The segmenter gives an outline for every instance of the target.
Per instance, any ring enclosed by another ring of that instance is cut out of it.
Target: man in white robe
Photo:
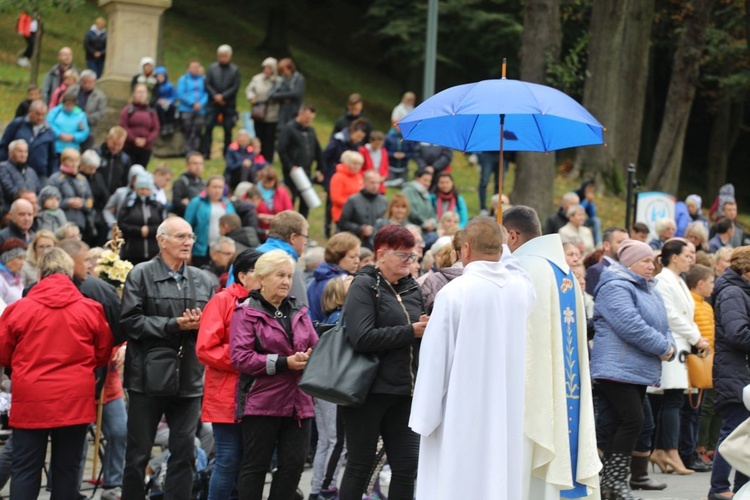
[[[503,223],[508,233],[508,246],[532,279],[537,299],[528,323],[525,376],[524,442],[522,455],[524,480],[523,500],[558,500],[562,498],[600,498],[598,474],[601,468],[596,445],[595,423],[587,347],[585,307],[582,292],[565,259],[561,240],[557,234],[541,236],[541,228],[536,212],[529,207],[515,206],[504,213]]]
[[[522,446],[523,406],[524,335],[528,315],[533,305],[534,295],[530,280],[513,258],[501,261],[502,228],[490,217],[476,217],[465,227],[462,253],[463,275],[448,283],[437,295],[433,312],[422,340],[419,367],[409,425],[421,438],[416,500],[495,499],[521,498],[522,472],[519,453]]]

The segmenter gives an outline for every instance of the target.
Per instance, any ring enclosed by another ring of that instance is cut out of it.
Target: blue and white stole
[[[565,386],[569,441],[571,458],[571,472],[574,485],[572,489],[561,491],[561,498],[580,498],[588,496],[586,486],[576,482],[579,441],[579,430],[580,396],[581,390],[580,379],[578,332],[576,313],[577,305],[573,274],[571,270],[566,274],[554,264],[550,264],[555,273],[559,298],[562,332],[562,341],[564,356]]]

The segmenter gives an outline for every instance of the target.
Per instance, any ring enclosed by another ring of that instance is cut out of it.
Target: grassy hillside
[[[216,47],[223,43],[232,44],[235,53],[234,60],[242,71],[243,87],[259,69],[260,63],[267,54],[255,49],[264,36],[263,21],[251,15],[233,16],[209,3],[192,0],[181,0],[165,13],[163,39],[163,61],[174,81],[183,73],[190,59],[198,58],[206,65],[214,60]],[[365,112],[373,120],[374,128],[386,131],[389,127],[390,110],[400,99],[399,85],[390,78],[358,62],[341,58],[316,46],[314,40],[299,38],[290,32],[290,43],[293,57],[307,80],[306,101],[315,104],[319,110],[315,125],[322,145],[326,145],[334,120],[343,113],[346,96],[352,92],[360,92],[365,98]],[[70,14],[59,13],[46,19],[42,63],[42,76],[56,61],[56,52],[62,45],[73,47],[75,63],[79,68],[86,67],[81,40],[95,17],[105,13],[93,3],[88,2]],[[23,40],[15,34],[15,16],[3,16],[0,26],[0,124],[10,120],[17,104],[24,98],[29,71],[15,65],[15,56],[24,46]],[[478,213],[477,185],[478,169],[469,165],[462,153],[456,151],[453,170],[458,190],[464,195],[471,215]],[[624,203],[618,198],[604,198],[599,203],[601,217],[605,225],[622,224],[624,217]],[[311,235],[319,241],[322,237],[322,207],[310,213]],[[577,183],[558,178],[555,187],[556,200],[564,193],[577,187]],[[206,163],[209,173],[221,173],[224,163],[217,157]],[[166,159],[167,163],[179,174],[183,163],[180,159]],[[514,169],[510,170],[505,192],[512,191]],[[217,144],[221,140],[221,130],[216,128],[214,140]],[[240,111],[248,111],[248,106],[241,100]]]

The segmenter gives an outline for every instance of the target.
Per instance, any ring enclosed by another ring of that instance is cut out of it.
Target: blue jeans
[[[731,485],[729,479],[732,467],[727,461],[723,459],[719,451],[719,447],[726,437],[738,427],[743,422],[750,417],[750,413],[742,404],[729,404],[722,408],[724,416],[712,468],[710,493],[723,493],[732,491],[736,492],[748,482],[748,477],[738,471],[735,472],[734,485],[734,490],[731,489]]]
[[[99,59],[87,59],[86,62],[87,68],[95,72],[97,79],[101,77],[103,72],[104,66],[104,57]]]
[[[243,451],[242,429],[240,424],[212,423],[215,446],[215,462],[210,481],[208,500],[236,499],[238,495],[237,490],[237,482],[242,459]]]
[[[112,488],[121,486],[122,482],[126,451],[127,443],[127,413],[123,397],[109,402],[103,406],[102,432],[106,440],[103,462],[103,488]]]
[[[660,410],[658,414],[655,443],[655,449],[667,450],[678,449],[680,430],[680,411],[683,403],[684,389],[666,389],[664,393]]]

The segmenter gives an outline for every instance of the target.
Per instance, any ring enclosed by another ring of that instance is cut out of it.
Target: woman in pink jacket
[[[309,356],[318,339],[305,306],[289,294],[295,267],[293,259],[284,250],[273,250],[264,254],[256,262],[254,275],[260,284],[260,290],[252,291],[249,297],[235,313],[230,326],[230,352],[232,364],[241,374],[238,386],[237,413],[241,420],[243,443],[243,458],[238,484],[239,497],[248,500],[261,500],[267,471],[275,449],[278,449],[278,467],[271,486],[270,498],[292,500],[301,476],[310,441],[311,420],[314,415],[312,398],[300,390],[298,384]]]
[[[257,290],[259,286],[253,276],[254,266],[262,254],[250,248],[240,253],[233,262],[234,283],[217,294],[208,302],[203,312],[196,345],[197,356],[200,362],[206,365],[202,417],[203,422],[212,423],[215,446],[215,464],[209,487],[209,500],[217,500],[237,497],[237,481],[242,455],[242,431],[235,414],[235,393],[239,375],[232,365],[230,357],[229,329],[231,320],[238,303],[245,300],[250,290]]]
[[[159,136],[160,125],[156,111],[148,103],[148,90],[145,84],[135,84],[130,103],[122,109],[119,119],[119,123],[128,133],[124,150],[129,155],[133,165],[137,164],[147,167],[152,151],[153,141]]]

